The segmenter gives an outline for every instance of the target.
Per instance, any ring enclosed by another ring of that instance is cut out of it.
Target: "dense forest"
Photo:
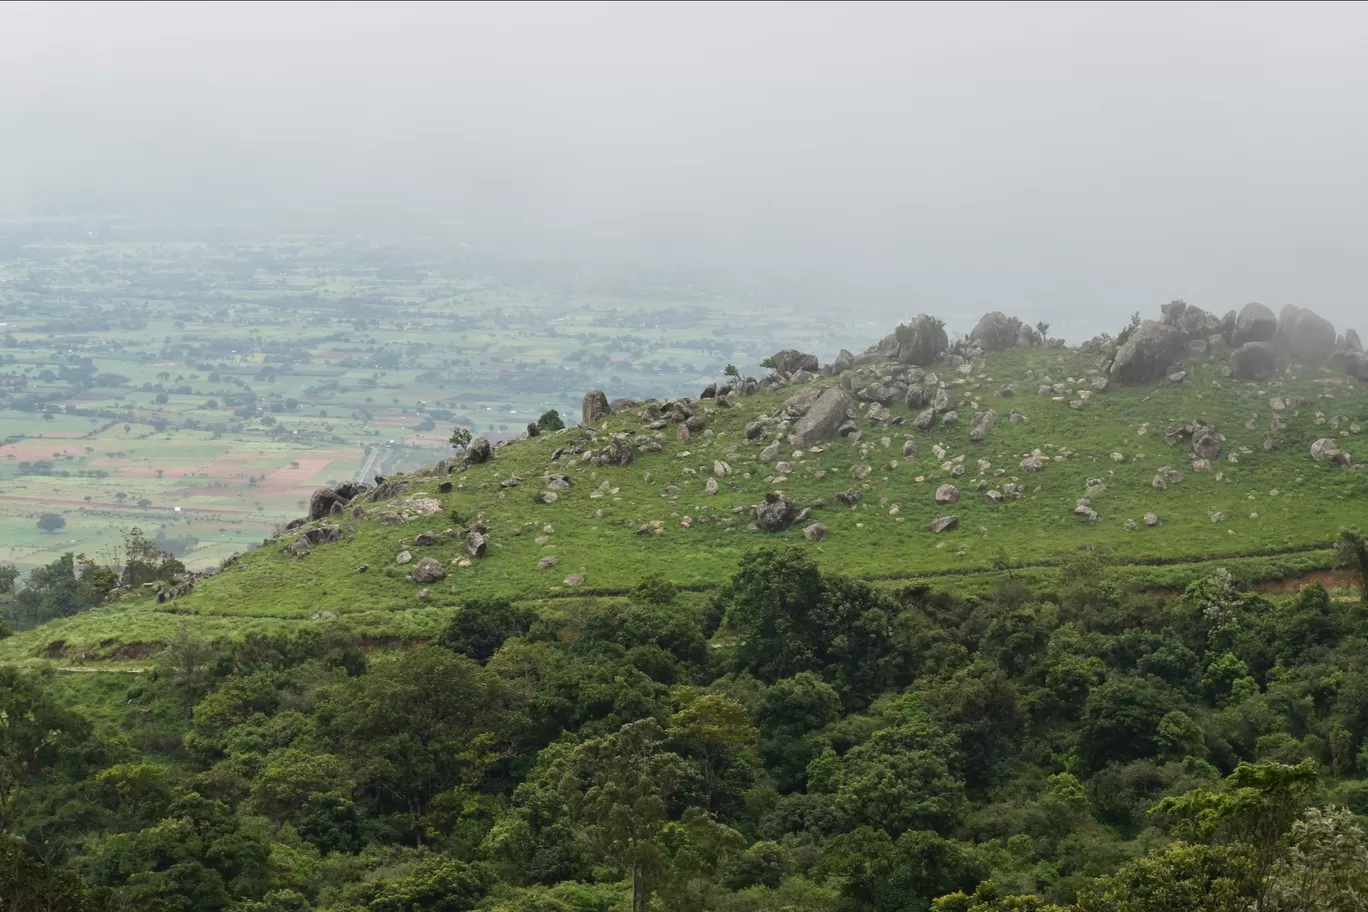
[[[1221,570],[1179,594],[1134,592],[1116,582],[1104,554],[1083,552],[1063,567],[1053,592],[1034,591],[1008,574],[990,598],[967,598],[921,586],[892,591],[821,571],[798,550],[757,550],[715,596],[679,592],[662,576],[645,577],[627,599],[571,602],[551,614],[497,600],[468,603],[434,642],[381,652],[327,628],[218,649],[184,632],[161,656],[156,671],[130,677],[124,700],[139,726],[84,712],[62,677],[0,668],[0,909],[222,912],[451,912],[868,910],[872,912],[1153,912],[1365,909],[1368,895],[1368,679],[1368,605],[1332,596],[1318,581],[1290,595],[1262,596]]]

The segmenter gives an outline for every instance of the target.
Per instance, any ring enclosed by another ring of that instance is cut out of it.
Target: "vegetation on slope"
[[[1177,601],[1129,593],[1095,554],[1074,558],[1052,592],[1008,580],[988,598],[962,598],[918,585],[889,592],[819,568],[801,549],[750,552],[714,600],[683,599],[663,577],[648,577],[617,603],[587,601],[553,619],[499,600],[470,601],[428,646],[369,655],[338,628],[307,626],[215,650],[193,639],[172,646],[158,670],[120,681],[109,675],[51,676],[0,668],[1,853],[24,862],[5,869],[7,896],[74,895],[61,870],[79,873],[86,896],[33,907],[254,912],[436,910],[1041,910],[1132,912],[1354,909],[1368,882],[1362,815],[1368,810],[1368,623],[1356,599],[1335,599],[1318,583],[1275,601],[1242,590],[1223,572],[1197,582]]]

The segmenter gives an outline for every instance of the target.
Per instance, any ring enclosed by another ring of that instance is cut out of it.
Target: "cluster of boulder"
[[[1289,304],[1277,315],[1265,305],[1251,301],[1238,312],[1231,310],[1221,318],[1179,300],[1163,306],[1160,320],[1146,321],[1126,333],[1118,346],[1102,336],[1083,347],[1112,355],[1108,368],[1110,375],[1124,383],[1145,383],[1165,376],[1172,377],[1185,374],[1182,358],[1201,357],[1216,351],[1231,350],[1225,374],[1242,380],[1261,381],[1273,377],[1279,356],[1307,362],[1343,359],[1347,373],[1360,379],[1368,378],[1368,365],[1357,333],[1351,328],[1338,336],[1332,324],[1312,311]]]

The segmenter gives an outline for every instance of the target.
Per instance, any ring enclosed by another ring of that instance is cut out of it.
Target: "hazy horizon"
[[[1368,234],[1359,217],[1368,193],[1358,175],[1368,142],[1368,26],[1363,8],[1328,4],[463,4],[382,4],[12,4],[0,8],[0,216],[117,212],[169,222],[292,225],[483,240],[543,255],[713,269],[818,291],[815,301],[968,314],[994,309],[1071,325],[1117,329],[1134,309],[1149,315],[1174,296],[1219,313],[1251,301],[1311,307],[1342,327],[1362,323],[1368,272],[1359,262]]]

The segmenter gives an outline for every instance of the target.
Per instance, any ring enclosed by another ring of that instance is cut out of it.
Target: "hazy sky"
[[[1337,323],[1368,324],[1368,7],[1351,4],[790,4],[385,4],[0,4],[0,214],[93,210],[162,214],[190,221],[250,218],[492,235],[572,255],[664,256],[678,263],[749,265],[761,273],[848,290],[849,305],[890,293],[914,312],[1003,310],[1077,325],[1112,324],[1175,297],[1221,312],[1250,300],[1314,307]]]

